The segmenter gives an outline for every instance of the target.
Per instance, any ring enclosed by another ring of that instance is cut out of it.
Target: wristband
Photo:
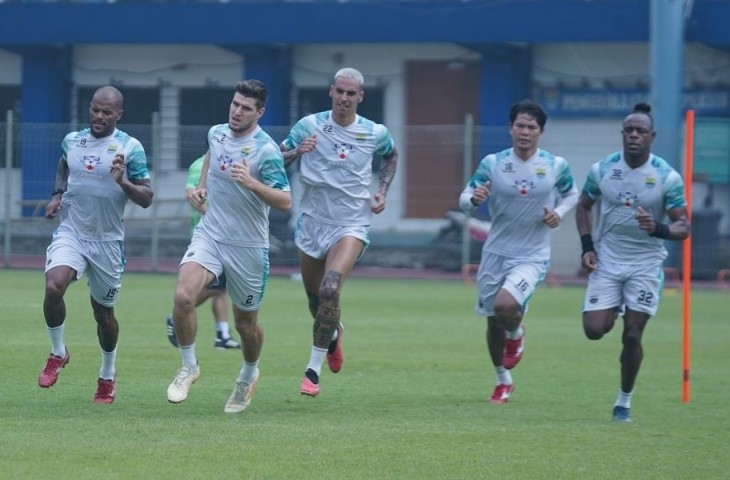
[[[581,236],[582,253],[581,257],[589,252],[595,252],[595,250],[591,234],[585,234]]]
[[[658,238],[663,239],[668,239],[670,233],[668,225],[663,223],[656,223],[654,232],[649,234],[649,236]]]
[[[476,207],[480,205],[474,201],[474,197],[472,196],[470,199],[470,203],[474,206]]]
[[[51,194],[51,196],[55,196],[55,195],[59,194],[63,195],[65,192],[65,190],[60,188],[56,188]]]

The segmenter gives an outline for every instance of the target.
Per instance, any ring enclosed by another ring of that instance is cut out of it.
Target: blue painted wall
[[[649,0],[625,0],[459,1],[335,1],[289,2],[272,0],[267,2],[196,3],[192,2],[136,3],[0,3],[0,45],[52,43],[300,43],[454,42],[471,43],[618,41],[648,41]],[[730,14],[730,2],[722,0],[694,0],[689,25],[687,39],[714,45],[730,45],[730,30],[725,26]]]
[[[23,122],[34,123],[62,123],[68,121],[71,62],[70,48],[66,46],[56,47],[24,47],[15,51],[23,55],[22,74],[22,91],[21,98]],[[27,199],[48,198],[53,189],[56,171],[60,154],[60,142],[62,137],[47,141],[26,125],[20,132],[23,167],[22,172],[22,198]],[[23,210],[23,215],[31,215],[34,208],[28,207]],[[39,179],[37,172],[55,172]]]

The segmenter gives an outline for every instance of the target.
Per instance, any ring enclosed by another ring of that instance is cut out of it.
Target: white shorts
[[[489,253],[483,254],[477,274],[476,281],[478,292],[476,311],[480,316],[494,316],[494,301],[500,289],[504,289],[510,293],[521,306],[524,314],[527,310],[527,304],[539,284],[544,280],[550,267],[550,260],[540,261],[527,261],[523,259],[510,257]]]
[[[92,298],[101,305],[112,308],[115,304],[121,287],[121,281],[126,261],[124,254],[124,241],[93,241],[83,240],[76,237],[58,235],[53,237],[51,244],[47,247],[46,256],[45,273],[57,266],[68,266],[76,271],[76,280],[80,279],[86,271],[88,284]]]
[[[664,273],[662,264],[652,265],[628,265],[599,259],[598,268],[589,275],[583,306],[583,311],[592,311],[626,307],[634,311],[646,313],[652,316],[656,314],[664,282]]]
[[[225,273],[226,288],[233,304],[241,311],[257,311],[262,303],[270,271],[268,247],[253,247],[224,244],[215,241],[199,228],[194,232],[189,246],[179,265],[191,262],[195,262],[214,274],[219,279]]]
[[[297,221],[295,232],[295,243],[298,248],[307,255],[316,259],[324,259],[329,251],[338,241],[347,236],[354,237],[364,242],[364,246],[358,258],[362,256],[369,244],[369,225],[355,226],[343,226],[333,225],[321,222],[306,214],[302,214]]]

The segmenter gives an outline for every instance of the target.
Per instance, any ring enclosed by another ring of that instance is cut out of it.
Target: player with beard
[[[228,413],[240,413],[249,406],[259,377],[259,358],[263,343],[263,331],[258,321],[258,311],[262,303],[269,271],[269,211],[271,207],[284,211],[291,207],[291,194],[282,156],[277,144],[257,125],[265,110],[267,94],[265,85],[257,80],[246,80],[236,85],[230,106],[228,123],[214,126],[208,131],[208,146],[198,187],[191,195],[191,201],[199,205],[207,202],[208,210],[195,229],[187,251],[181,260],[173,308],[173,322],[182,358],[182,365],[167,391],[168,402],[181,404],[187,397],[190,386],[201,376],[195,350],[195,340],[197,325],[196,305],[200,291],[225,272],[228,292],[232,301],[235,327],[242,340],[243,362],[234,388],[223,410]]]
[[[121,287],[121,280],[125,266],[124,247],[125,230],[122,218],[128,199],[146,209],[151,205],[153,194],[144,149],[138,140],[116,128],[123,113],[123,96],[119,90],[109,85],[95,90],[89,108],[90,128],[68,134],[64,137],[52,197],[45,210],[46,219],[61,219],[46,253],[44,313],[46,326],[51,342],[51,352],[38,379],[39,387],[50,388],[57,382],[60,370],[70,362],[70,355],[65,343],[65,328],[66,308],[64,297],[70,284],[87,274],[90,297],[102,358],[94,402],[108,404],[114,401],[116,393],[116,358],[119,327],[114,309]]]
[[[388,190],[395,174],[398,155],[394,142],[387,128],[357,114],[357,107],[364,99],[363,74],[352,68],[343,68],[336,73],[329,90],[332,106],[331,110],[306,116],[297,122],[281,145],[287,165],[300,158],[300,172],[303,189],[300,212],[295,233],[295,242],[300,252],[300,268],[310,313],[313,318],[313,344],[300,389],[302,395],[316,397],[320,391],[321,366],[326,356],[330,372],[339,373],[343,362],[340,298],[344,282],[369,243],[369,230],[372,213],[379,214],[385,209]],[[377,189],[370,198],[373,154],[381,155],[383,159],[379,174]]]

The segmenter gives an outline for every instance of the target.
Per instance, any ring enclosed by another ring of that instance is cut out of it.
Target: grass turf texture
[[[0,270],[2,298],[0,450],[3,478],[202,479],[233,476],[243,478],[351,478],[355,479],[424,478],[725,478],[728,474],[728,401],[730,397],[728,293],[717,291],[694,291],[693,316],[692,399],[688,405],[681,402],[681,295],[667,290],[657,317],[651,320],[644,337],[645,358],[634,395],[632,424],[611,423],[611,408],[618,390],[620,324],[598,343],[583,337],[579,313],[583,288],[540,288],[533,299],[525,321],[529,328],[525,357],[513,373],[517,388],[509,404],[497,406],[486,403],[496,380],[484,344],[485,321],[473,313],[474,287],[457,282],[350,278],[343,293],[345,367],[336,376],[323,369],[321,395],[315,399],[300,396],[298,388],[310,351],[311,325],[301,284],[284,278],[271,278],[261,316],[266,338],[261,365],[261,376],[252,405],[241,415],[224,414],[223,406],[234,385],[241,361],[240,352],[214,350],[214,327],[208,302],[199,308],[198,354],[203,374],[184,404],[174,406],[166,401],[166,389],[181,361],[165,337],[164,319],[171,307],[175,276],[127,273],[116,311],[121,324],[118,352],[118,393],[114,405],[91,404],[101,359],[84,279],[67,292],[66,340],[73,358],[50,390],[38,388],[36,379],[50,348],[42,316],[43,274],[36,271]]]

